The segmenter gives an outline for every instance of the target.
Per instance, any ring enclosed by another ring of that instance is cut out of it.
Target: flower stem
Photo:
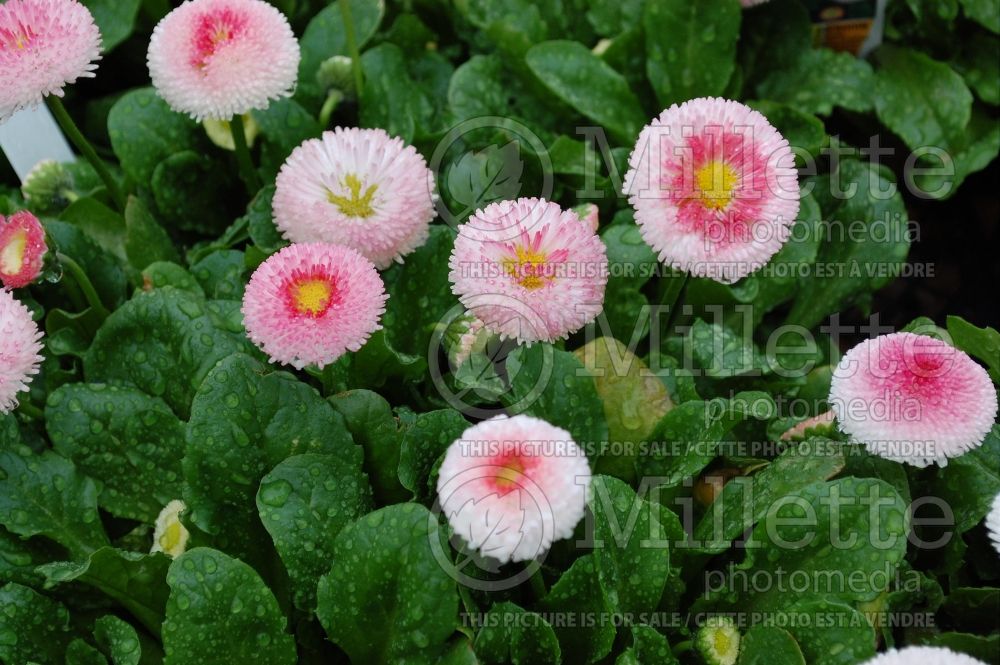
[[[27,399],[19,402],[16,410],[32,420],[44,420],[44,411],[35,405]]]
[[[92,283],[81,266],[72,258],[60,252],[56,254],[59,261],[73,277],[83,293],[90,306],[103,317],[107,317],[109,313],[101,301]]]
[[[350,10],[350,0],[339,0],[342,17],[344,23],[348,49],[352,60],[352,70],[354,77],[356,99],[360,102],[362,94],[363,82],[363,78],[360,59],[360,54]]]
[[[531,588],[536,600],[539,601],[547,595],[547,588],[542,577],[541,565],[538,565],[532,574],[529,580]]]
[[[119,185],[89,142],[80,131],[65,108],[60,98],[54,95],[48,95],[46,99],[46,103],[60,126],[70,140],[91,164],[102,180],[119,211],[124,212],[126,202],[125,197]]]
[[[249,150],[246,139],[242,115],[236,114],[231,119],[229,124],[234,143],[237,160],[241,177],[244,181],[250,196],[254,196],[261,187]]]
[[[671,334],[673,326],[677,319],[677,313],[682,307],[685,294],[690,280],[690,275],[685,272],[682,278],[672,277],[664,293],[660,304],[668,309],[668,318],[664,334],[668,335]]]

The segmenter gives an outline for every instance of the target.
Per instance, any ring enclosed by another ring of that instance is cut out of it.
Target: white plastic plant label
[[[15,114],[7,121],[0,125],[0,148],[6,156],[22,183],[32,168],[41,161],[48,159],[63,162],[73,161],[75,157],[67,141],[50,112],[44,105],[29,109],[25,109]]]

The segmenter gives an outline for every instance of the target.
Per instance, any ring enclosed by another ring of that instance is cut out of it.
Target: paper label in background
[[[860,57],[865,57],[881,44],[884,30],[885,8],[888,0],[805,0],[805,4],[810,13],[813,24],[813,36],[815,45],[852,53]]]
[[[0,124],[0,149],[6,156],[22,183],[32,168],[42,160],[54,160],[58,162],[73,162],[75,157],[67,141],[47,107],[40,105],[34,108],[21,110],[4,123]]]

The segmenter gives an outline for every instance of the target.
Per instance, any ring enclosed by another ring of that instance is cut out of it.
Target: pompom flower
[[[990,510],[985,519],[985,523],[989,537],[996,551],[1000,554],[1000,494],[999,492],[992,502]]]
[[[8,413],[17,406],[17,394],[26,390],[33,375],[37,373],[42,359],[40,352],[42,348],[40,341],[42,334],[26,306],[14,298],[8,289],[0,289],[0,413]]]
[[[48,95],[62,96],[64,87],[82,77],[93,77],[100,55],[101,35],[89,10],[76,0],[8,0],[0,5],[0,123],[21,109],[37,105]]]
[[[163,552],[171,558],[176,558],[185,552],[191,534],[181,521],[180,517],[188,508],[182,500],[172,500],[164,507],[157,518],[155,526],[151,553]]]
[[[290,242],[330,242],[354,248],[382,269],[420,247],[428,237],[430,223],[435,215],[434,178],[423,157],[411,146],[379,129],[339,128],[324,133],[321,138],[307,140],[292,152],[277,177],[273,208],[276,225]]]
[[[608,274],[608,262],[604,242],[572,211],[565,211],[557,204],[540,199],[523,198],[494,203],[472,215],[459,229],[449,264],[452,289],[464,306],[492,332],[521,342],[550,341],[563,338],[592,321],[602,310]]]
[[[7,288],[19,288],[34,282],[41,272],[46,251],[45,232],[37,218],[28,211],[21,211],[6,219],[0,214],[0,280]]]
[[[856,346],[843,356],[832,378],[829,400],[841,429],[863,444],[873,453],[889,459],[923,467],[933,462],[945,466],[948,460],[979,446],[993,425],[998,407],[996,391],[986,371],[963,352],[935,338],[906,332],[899,332],[867,340]]]
[[[981,661],[970,656],[952,651],[946,648],[936,647],[915,646],[885,652],[867,661],[861,665],[987,665]]]
[[[295,86],[300,58],[299,45],[285,16],[276,8],[263,0],[187,0],[159,22],[152,34],[147,58],[151,79],[156,90],[175,111],[187,114],[198,121],[206,119],[226,120],[254,109],[266,109],[271,101],[291,95]]]
[[[737,661],[741,639],[741,635],[731,618],[721,616],[717,617],[710,617],[698,632],[695,639],[695,645],[705,662],[709,665],[734,665]]]
[[[449,448],[441,465],[437,487],[439,503],[453,530],[470,548],[503,563],[533,559],[548,550],[554,540],[568,538],[584,514],[591,481],[591,472],[585,455],[566,431],[535,417],[520,415],[512,417],[501,415],[469,427]]]
[[[322,368],[347,352],[359,350],[372,333],[380,329],[379,320],[384,311],[387,298],[381,278],[372,263],[351,248],[325,243],[292,244],[271,256],[257,268],[246,287],[242,310],[248,337],[268,355],[272,361],[291,365],[299,369],[309,364]]]
[[[733,283],[765,265],[788,238],[799,208],[799,192],[793,154],[787,142],[762,114],[738,102],[717,98],[699,98],[669,108],[642,131],[630,157],[624,187],[644,239],[658,254],[661,262],[698,277],[707,277],[723,283]]]

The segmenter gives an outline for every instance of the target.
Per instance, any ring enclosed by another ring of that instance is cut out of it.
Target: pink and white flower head
[[[291,365],[298,369],[310,364],[321,368],[335,361],[346,352],[360,350],[372,333],[380,329],[379,319],[384,312],[387,298],[382,280],[372,263],[351,248],[325,243],[292,244],[271,256],[257,268],[246,287],[242,310],[248,337],[275,362]]]
[[[290,96],[296,84],[300,55],[299,45],[285,16],[276,8],[263,0],[187,0],[162,19],[153,31],[148,52],[147,61],[153,85],[172,109],[200,121],[206,119],[227,120],[255,109],[266,109],[272,100]]]
[[[500,415],[470,427],[449,448],[440,468],[437,488],[439,503],[453,530],[472,549],[503,563],[533,559],[548,550],[553,541],[570,537],[585,511],[591,480],[591,471],[585,455],[566,431],[538,418],[522,415],[511,417]]]
[[[17,395],[27,389],[33,375],[37,373],[42,359],[40,353],[42,346],[40,341],[42,334],[26,306],[13,297],[12,293],[6,289],[0,289],[0,413],[8,413],[18,405]]]
[[[411,146],[379,129],[339,128],[323,133],[322,138],[306,140],[290,154],[277,177],[273,206],[276,225],[291,242],[331,242],[355,248],[381,269],[385,269],[425,243],[429,233],[429,226],[435,215],[434,178],[423,157]]]
[[[740,0],[742,8],[747,8],[763,4],[770,0]]]
[[[985,523],[989,537],[996,551],[1000,554],[1000,494],[999,492],[992,502],[990,510],[985,519]]]
[[[899,332],[870,339],[858,344],[844,355],[834,373],[830,390],[829,401],[841,429],[879,456],[921,467],[934,463],[945,466],[949,458],[957,457],[981,445],[994,423],[998,407],[996,391],[986,371],[965,353],[936,338],[905,332]]]
[[[573,210],[579,217],[582,222],[596,234],[599,227],[599,210],[598,206],[592,203],[588,203],[573,207]]]
[[[915,646],[898,650],[894,649],[883,653],[867,661],[861,665],[987,665],[981,661],[970,656],[952,651],[946,648],[937,647]]]
[[[697,277],[706,277],[724,283],[733,283],[765,265],[787,240],[799,210],[799,192],[793,154],[788,143],[762,114],[741,103],[718,98],[699,98],[668,108],[642,130],[629,161],[624,187],[643,238],[658,254],[662,262]]]
[[[8,0],[0,5],[0,122],[4,121],[20,109],[37,105],[48,95],[62,96],[64,87],[80,78],[93,77],[100,55],[101,35],[89,10],[75,0]]]
[[[0,214],[0,280],[7,288],[19,288],[34,282],[41,272],[46,251],[45,232],[37,218],[28,211],[21,211],[6,219]]]
[[[496,202],[475,213],[459,229],[449,264],[452,289],[464,306],[492,332],[521,342],[552,341],[565,337],[595,319],[602,310],[608,274],[606,248],[598,236],[572,211],[565,211],[557,204],[536,198],[522,198],[515,201]]]

